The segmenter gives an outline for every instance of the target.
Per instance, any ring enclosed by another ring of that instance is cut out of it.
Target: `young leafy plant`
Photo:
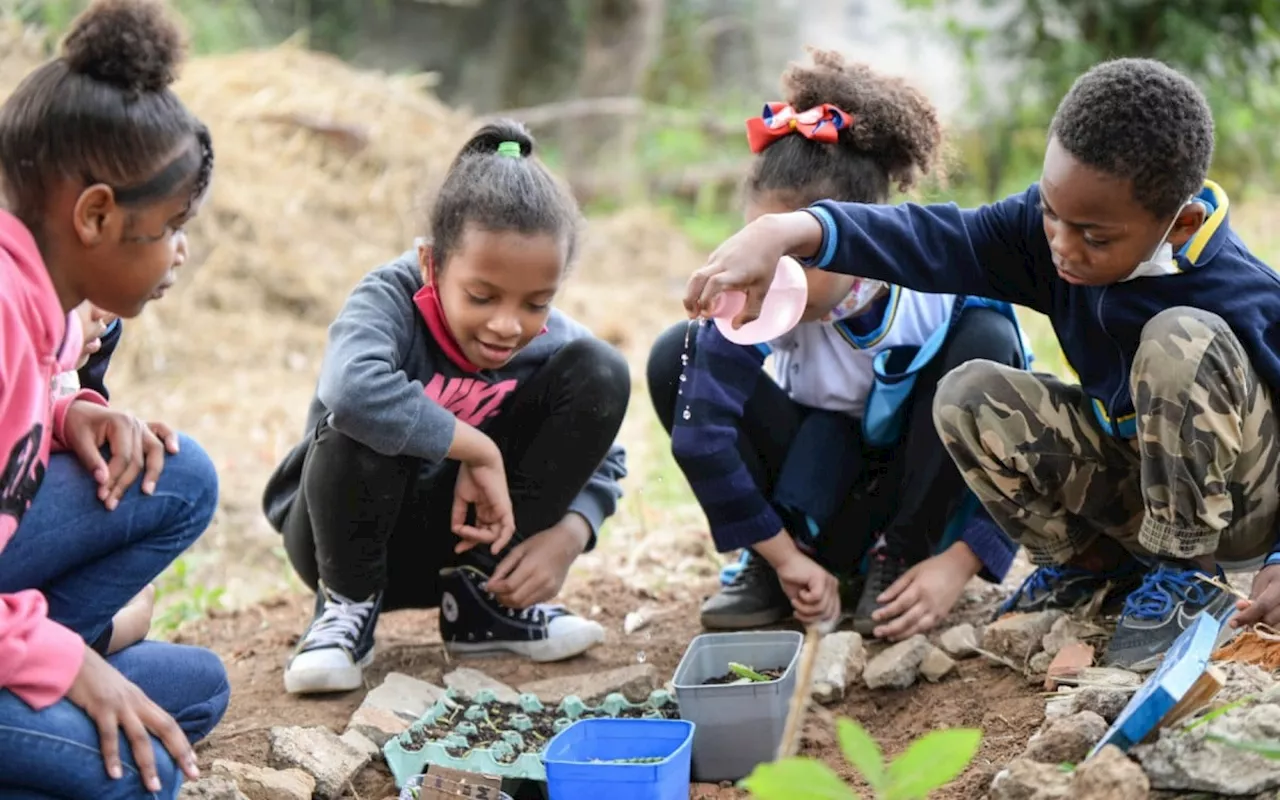
[[[837,721],[837,736],[844,757],[861,775],[879,800],[922,800],[931,792],[948,784],[962,773],[977,752],[982,736],[981,731],[974,729],[949,729],[930,732],[915,740],[887,766],[878,744],[861,726],[849,719],[842,718]],[[740,785],[758,800],[861,800],[827,765],[810,758],[794,757],[758,766]]]
[[[743,678],[752,682],[768,682],[772,679],[759,673],[747,666],[736,662],[730,662],[728,665],[729,670],[740,678]]]

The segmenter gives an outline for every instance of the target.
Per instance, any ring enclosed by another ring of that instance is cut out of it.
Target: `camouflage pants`
[[[1177,308],[1160,313],[1145,326],[1129,380],[1137,414],[1138,438],[1128,441],[1108,436],[1095,419],[1090,398],[1078,387],[1053,378],[983,361],[969,362],[945,376],[937,392],[933,413],[942,441],[970,486],[1003,530],[1025,547],[1036,564],[1065,563],[1101,536],[1111,537],[1139,556],[1187,558],[1214,553],[1225,564],[1254,561],[1271,550],[1280,498],[1280,444],[1276,440],[1276,415],[1268,387],[1259,379],[1238,339],[1220,317],[1197,309]]]

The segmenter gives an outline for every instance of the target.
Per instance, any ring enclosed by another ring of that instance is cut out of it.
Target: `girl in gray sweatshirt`
[[[602,626],[548,603],[558,594],[572,561],[593,546],[601,523],[614,512],[625,470],[623,450],[614,443],[630,396],[629,370],[621,354],[551,306],[574,255],[579,214],[574,200],[532,155],[534,141],[518,123],[500,122],[482,128],[457,155],[431,213],[432,239],[371,272],[357,285],[333,325],[303,440],[287,455],[270,480],[263,499],[267,517],[282,534],[293,569],[317,592],[314,614],[284,674],[291,694],[351,690],[362,686],[362,670],[372,659],[376,622],[381,610],[440,607],[440,631],[449,652],[510,651],[541,662],[571,658],[603,640]]]

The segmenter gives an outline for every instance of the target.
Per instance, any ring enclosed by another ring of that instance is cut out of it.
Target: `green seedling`
[[[736,662],[732,662],[728,664],[728,669],[734,674],[741,678],[746,679],[752,682],[769,682],[771,679],[766,676],[759,673],[747,666]]]
[[[950,729],[931,732],[913,741],[904,752],[887,765],[877,743],[860,725],[842,717],[837,723],[838,738],[844,757],[861,775],[879,800],[920,800],[957,778],[971,762],[981,742],[981,731],[974,729]],[[758,766],[740,785],[758,800],[860,800],[860,796],[841,780],[833,770],[817,760],[803,757],[793,757]]]

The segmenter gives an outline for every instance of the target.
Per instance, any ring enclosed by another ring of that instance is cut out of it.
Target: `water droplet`
[[[638,663],[645,663],[646,659],[646,655],[645,655],[644,651],[638,651],[636,657]]]
[[[687,407],[682,414],[682,418],[687,421],[691,418],[691,412]]]
[[[687,353],[681,355],[681,360],[682,366],[688,366],[688,357]]]
[[[679,377],[680,382],[682,383],[686,381],[687,379],[686,375],[682,373]]]

